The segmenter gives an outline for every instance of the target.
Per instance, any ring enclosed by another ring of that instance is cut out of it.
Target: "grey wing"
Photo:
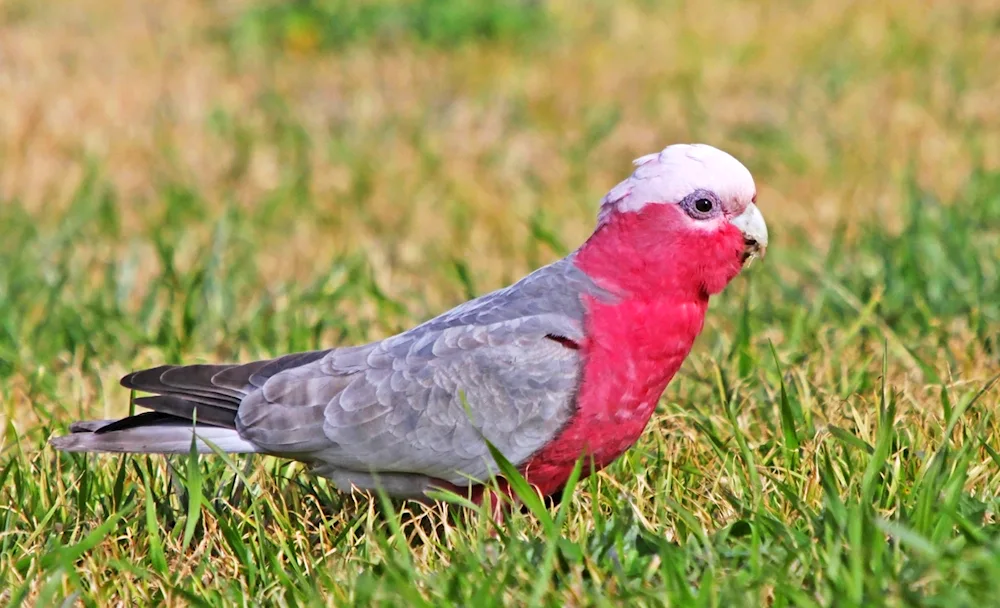
[[[512,463],[520,465],[555,436],[571,417],[581,370],[580,355],[570,342],[555,340],[552,335],[579,341],[582,331],[578,321],[552,312],[484,325],[463,325],[403,334],[376,344],[331,351],[318,361],[278,373],[267,380],[260,390],[245,397],[239,408],[236,423],[242,437],[270,452],[294,455],[325,470],[415,474],[446,480],[457,485],[468,485],[471,479],[484,480],[497,468],[482,437],[487,438]]]

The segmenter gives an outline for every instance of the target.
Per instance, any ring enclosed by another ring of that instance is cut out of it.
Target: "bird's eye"
[[[722,210],[718,197],[712,192],[705,190],[695,190],[681,201],[681,206],[690,218],[697,220],[707,220],[716,217]]]

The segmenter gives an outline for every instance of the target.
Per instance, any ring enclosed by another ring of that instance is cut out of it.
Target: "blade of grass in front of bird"
[[[250,491],[250,507],[252,518],[241,511],[236,511],[243,520],[248,522],[254,529],[257,538],[262,541],[269,538],[262,526],[262,522],[265,521],[261,512],[260,501],[260,495]],[[252,488],[246,474],[234,461],[231,456],[206,437],[199,436],[200,440],[206,444],[226,465],[242,483],[244,488]],[[264,544],[257,542],[250,547],[257,559],[260,566],[254,566],[253,570],[255,577],[259,569],[266,569],[266,562],[268,555]]]
[[[542,524],[547,534],[551,535],[555,524],[552,519],[542,500],[534,489],[511,462],[484,436],[480,432],[480,437],[485,443],[500,472],[506,483],[516,496]],[[459,398],[471,423],[474,419],[471,407],[468,402],[464,391],[459,391]],[[497,496],[498,500],[503,496]]]
[[[112,504],[115,510],[120,509],[122,504],[127,470],[126,470],[128,459],[126,458],[121,458],[118,467],[113,486],[112,495]]]
[[[800,441],[796,429],[795,420],[789,400],[780,363],[773,342],[769,341],[779,380],[780,392],[779,411],[784,442],[783,446],[786,462],[791,469],[797,469],[799,464],[799,455]]]
[[[887,383],[888,365],[888,345],[884,349],[881,388],[879,402],[879,423],[874,450],[863,475],[861,489],[862,503],[867,505],[871,503],[875,493],[877,485],[876,481],[887,461],[895,432],[895,412],[896,408],[895,395],[891,393]]]
[[[248,585],[252,587],[254,585],[256,577],[256,568],[249,549],[243,539],[241,534],[229,523],[228,518],[221,516],[216,516],[215,520],[226,543],[230,548],[236,558],[239,565],[248,581]]]
[[[406,537],[399,520],[400,515],[393,506],[390,498],[379,485],[376,494],[391,534],[391,538],[386,538],[380,533],[376,535],[376,540],[392,559],[387,572],[396,579],[397,585],[394,590],[405,596],[408,606],[431,606],[412,583],[420,578],[414,567]]]
[[[434,488],[423,492],[427,497],[437,501],[441,501],[450,504],[452,504],[475,511],[479,509],[479,505],[477,505],[466,496],[461,495],[451,489],[443,488]]]
[[[145,468],[137,465],[143,482],[144,490],[145,517],[149,547],[149,554],[152,564],[159,574],[164,575],[167,570],[167,563],[163,550],[159,533],[159,527],[151,483]]]
[[[191,427],[192,433],[187,463],[187,474],[186,485],[188,497],[188,503],[187,514],[181,547],[181,552],[185,552],[194,535],[201,512],[202,494],[202,478],[199,463],[196,428],[196,412]]]
[[[563,495],[553,527],[547,531],[546,545],[541,568],[529,601],[529,606],[541,606],[544,595],[550,587],[552,572],[555,562],[555,558],[561,536],[561,531],[571,507],[571,498],[581,474],[584,456],[580,456],[577,461],[563,488]]]
[[[715,366],[718,394],[723,403],[726,414],[732,428],[733,435],[737,442],[752,492],[753,505],[752,511],[759,508],[763,492],[761,481],[756,466],[755,459],[737,419],[736,404],[736,392],[735,387],[730,395],[726,388],[726,384],[721,367],[716,363]]]
[[[539,521],[545,530],[547,535],[553,534],[555,523],[538,494],[510,461],[490,442],[486,441],[487,446],[500,471],[504,480],[517,497]]]

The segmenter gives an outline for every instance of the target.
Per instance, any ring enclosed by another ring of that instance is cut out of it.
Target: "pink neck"
[[[673,228],[672,214],[677,213],[674,205],[651,205],[648,211],[612,215],[576,253],[576,265],[603,287],[626,299],[652,302],[665,299],[676,302],[707,302],[709,291],[701,277],[703,255],[707,253],[701,243],[693,242],[689,235],[679,235]],[[681,243],[682,236],[688,237]]]
[[[697,275],[697,257],[683,250],[675,238],[648,228],[657,224],[634,213],[617,215],[600,227],[576,254],[574,263],[597,283],[617,296],[618,300],[610,304],[591,300],[588,305],[586,353],[589,367],[602,364],[618,368],[624,363],[643,370],[642,377],[618,379],[645,385],[658,396],[687,356],[703,325],[710,295]]]

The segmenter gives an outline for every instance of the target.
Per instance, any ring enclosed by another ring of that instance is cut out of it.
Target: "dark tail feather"
[[[193,366],[163,366],[140,371],[124,376],[121,380],[121,386],[141,391],[179,397],[191,401],[235,410],[244,396],[249,392],[247,388],[214,384],[213,379],[220,371],[224,371],[232,366],[191,365]]]
[[[327,354],[329,350],[290,354],[270,360],[261,360],[245,364],[162,366],[132,373],[122,378],[122,386],[146,392],[179,397],[207,405],[228,406],[235,410],[246,395],[262,387],[268,378],[282,371],[312,362]]]
[[[155,394],[135,399],[135,404],[153,410],[118,420],[78,421],[70,426],[71,435],[53,438],[49,441],[58,450],[80,452],[152,453],[169,454],[189,452],[193,434],[198,437],[198,452],[207,453],[213,451],[203,438],[226,452],[245,453],[260,451],[252,444],[239,436],[235,420],[240,403],[247,394],[260,388],[267,379],[279,372],[317,360],[330,351],[312,351],[244,364],[216,365],[161,366],[131,373],[120,379],[123,387]]]

